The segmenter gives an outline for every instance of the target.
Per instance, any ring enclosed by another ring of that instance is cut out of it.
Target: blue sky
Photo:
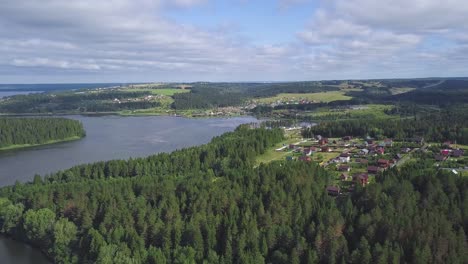
[[[102,82],[217,81],[284,81],[307,80],[466,76],[468,59],[468,2],[460,0],[420,0],[416,1],[396,0],[220,0],[78,0],[74,1],[54,0],[2,0],[0,11],[0,83]]]
[[[281,6],[280,4],[272,5],[272,1],[263,0],[253,1],[235,1],[224,0],[210,2],[193,8],[168,10],[168,17],[182,23],[191,24],[209,29],[227,28],[247,38],[257,44],[279,44],[294,41],[296,30],[304,26],[308,21],[316,6],[313,2],[293,4],[286,6]]]

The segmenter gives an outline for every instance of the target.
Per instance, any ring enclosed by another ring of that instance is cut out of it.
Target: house
[[[354,137],[350,136],[345,136],[341,138],[343,139],[341,140],[348,141],[352,140],[352,138]]]
[[[353,180],[358,183],[362,185],[363,186],[367,185],[368,184],[368,180],[369,180],[368,174],[364,173],[360,173],[362,174],[357,174],[353,176]]]
[[[368,144],[366,148],[370,151],[371,151],[375,150],[377,146],[375,145],[377,144]]]
[[[368,173],[373,174],[378,174],[376,173],[380,172],[380,168],[376,166],[368,166],[368,170],[367,168]]]
[[[368,139],[366,142],[370,145],[375,144],[375,141],[371,139]]]
[[[341,192],[340,188],[336,186],[328,186],[326,189],[329,195],[336,196],[338,196]]]
[[[440,154],[444,156],[448,156],[450,154],[450,150],[448,149],[444,149],[440,151]]]
[[[347,153],[344,153],[340,154],[339,158],[340,162],[346,163],[344,162],[350,162],[350,155]]]
[[[436,161],[445,161],[447,158],[448,157],[440,154],[436,154],[434,157]]]
[[[369,150],[364,148],[365,149],[361,149],[359,152],[360,155],[368,155],[369,154]]]
[[[304,155],[308,156],[312,155],[313,152],[312,151],[310,148],[304,148],[303,153]]]
[[[320,135],[316,135],[315,137],[319,142],[322,138],[322,136]]]
[[[346,165],[340,165],[338,168],[339,171],[345,171],[349,172],[351,170],[350,166]]]
[[[380,147],[375,150],[377,154],[383,155],[385,152],[385,148],[381,147]]]
[[[393,140],[391,139],[385,139],[384,141],[384,145],[387,147],[389,147],[393,146]]]
[[[367,165],[368,164],[368,160],[366,159],[360,159],[360,163],[364,165]]]
[[[450,141],[446,141],[442,143],[442,147],[447,148],[451,148],[451,146],[452,142]]]
[[[298,159],[301,161],[307,162],[311,162],[312,160],[310,156],[302,156]]]
[[[411,150],[411,149],[407,147],[405,148],[401,148],[401,151],[405,153],[409,153]]]
[[[416,143],[420,145],[423,145],[424,143],[424,138],[422,137],[412,137],[414,138],[410,138],[405,141],[410,142]]]
[[[289,144],[289,149],[295,149],[296,147],[297,146],[293,144]]]
[[[319,145],[323,145],[328,144],[328,139],[326,138],[322,138],[318,141]]]
[[[330,147],[322,147],[321,150],[323,152],[331,152],[332,151]]]
[[[390,161],[385,159],[379,159],[377,163],[378,163],[378,165],[382,168],[388,168],[390,164]]]
[[[345,173],[342,173],[340,176],[340,180],[345,181],[349,179],[350,178],[349,174]]]
[[[403,156],[400,154],[396,154],[394,158],[397,160],[401,159]]]
[[[455,157],[460,157],[464,155],[464,150],[460,149],[457,149],[452,151],[452,156]]]

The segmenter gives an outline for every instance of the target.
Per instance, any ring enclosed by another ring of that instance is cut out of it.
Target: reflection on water
[[[0,236],[0,263],[5,264],[46,264],[50,263],[42,253],[38,250],[31,247],[26,244],[4,237]]]
[[[17,180],[22,181],[30,181],[36,172],[42,175],[74,166],[79,164],[112,159],[126,159],[130,157],[139,157],[146,156],[160,152],[168,152],[185,147],[203,144],[209,142],[213,137],[234,129],[240,124],[255,122],[256,118],[248,117],[205,119],[189,119],[177,117],[130,117],[108,116],[95,117],[69,116],[82,122],[87,132],[87,137],[77,141],[38,147],[22,150],[0,152],[0,186],[11,185]],[[0,237],[0,264],[18,263],[49,263],[39,251],[19,242]]]
[[[115,159],[127,159],[131,157],[142,157],[161,152],[168,152],[186,147],[207,143],[213,137],[234,129],[240,124],[245,123],[256,122],[256,118],[248,117],[201,119],[191,119],[176,117],[131,117],[109,116],[92,117],[78,116],[68,116],[82,122],[86,130],[87,136],[81,140],[20,150],[0,152],[0,186],[15,184],[16,179],[22,182],[31,180],[36,173],[43,175],[84,163]]]

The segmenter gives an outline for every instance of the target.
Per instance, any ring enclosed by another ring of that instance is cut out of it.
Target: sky
[[[465,77],[468,71],[468,1],[463,0],[217,0],[22,0],[0,0],[0,83],[71,83],[124,82],[259,81],[285,81],[435,77]]]

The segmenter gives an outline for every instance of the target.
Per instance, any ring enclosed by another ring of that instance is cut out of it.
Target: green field
[[[320,120],[327,119],[343,119],[366,118],[388,118],[393,117],[385,113],[385,110],[390,110],[393,106],[389,105],[370,104],[366,105],[363,105],[362,108],[356,109],[333,109],[326,107],[320,108],[311,113],[306,115]]]
[[[416,90],[416,88],[404,87],[400,88],[391,88],[390,91],[392,94],[393,95],[401,94],[406,93],[411,91]]]
[[[267,149],[265,153],[257,156],[256,160],[256,164],[257,166],[261,164],[262,163],[268,163],[275,160],[284,160],[288,156],[293,156],[294,154],[293,152],[288,149],[287,149],[283,151],[276,151],[276,149],[280,148],[284,145],[288,146],[290,144],[299,142],[301,140],[301,136],[299,132],[295,131],[286,131],[285,134],[285,140],[268,149]]]
[[[191,91],[188,89],[153,89],[135,88],[127,88],[123,90],[126,91],[134,92],[145,91],[150,91],[152,94],[157,95],[173,96],[174,94],[181,93],[186,93]]]
[[[353,98],[349,96],[346,96],[344,91],[329,91],[331,92],[309,93],[282,93],[277,95],[273,97],[262,98],[257,101],[263,103],[271,103],[279,101],[302,100],[306,100],[320,102],[328,102],[340,100],[349,100]]]

